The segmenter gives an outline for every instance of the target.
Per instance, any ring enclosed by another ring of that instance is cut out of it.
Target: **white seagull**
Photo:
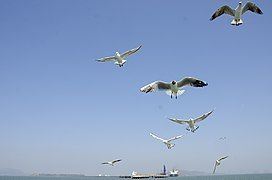
[[[182,136],[182,135],[171,138],[166,140],[156,136],[157,135],[155,135],[151,133],[150,134],[151,136],[156,139],[160,140],[166,145],[168,149],[170,149],[176,145],[173,143],[170,142],[177,139],[178,139],[184,136]]]
[[[138,47],[127,51],[122,54],[121,54],[118,52],[116,52],[114,56],[111,56],[98,59],[96,61],[100,62],[104,62],[115,61],[115,64],[118,65],[120,66],[118,67],[122,67],[126,62],[125,58],[137,52],[142,46],[142,45]]]
[[[216,170],[217,166],[219,166],[221,164],[221,160],[225,159],[229,156],[225,156],[223,157],[222,157],[216,160],[215,163],[213,173],[214,174]]]
[[[173,81],[169,83],[161,81],[156,81],[149,84],[141,88],[140,91],[143,92],[147,93],[149,92],[153,92],[157,90],[162,90],[172,97],[174,95],[176,98],[177,100],[177,97],[185,92],[185,90],[181,90],[182,87],[187,86],[199,87],[203,87],[208,85],[209,84],[201,80],[191,77],[186,77],[179,81],[177,81],[173,80]]]
[[[253,3],[251,2],[247,2],[245,6],[242,6],[242,2],[239,2],[239,4],[236,8],[235,10],[226,5],[221,7],[214,13],[210,19],[211,21],[220,16],[223,14],[227,14],[234,17],[234,18],[231,23],[231,25],[235,25],[238,26],[244,23],[241,18],[241,17],[245,12],[249,10],[250,11],[255,12],[253,13],[263,14],[263,13],[259,7]]]
[[[214,110],[211,111],[198,117],[194,119],[184,120],[173,118],[167,118],[170,120],[177,123],[182,124],[188,124],[188,127],[185,129],[192,132],[195,132],[199,127],[199,126],[195,124],[207,118]]]
[[[114,164],[121,161],[121,159],[117,159],[112,161],[106,162],[101,163],[103,164],[107,164],[113,166],[114,166]]]

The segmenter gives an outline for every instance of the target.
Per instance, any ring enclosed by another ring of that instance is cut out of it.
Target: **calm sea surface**
[[[164,179],[166,180],[272,180],[272,174],[248,174],[246,175],[224,175],[204,176],[189,176],[171,177]],[[93,176],[73,177],[45,177],[25,176],[0,176],[0,180],[118,180],[129,180],[127,179],[122,179],[118,177],[97,177]]]

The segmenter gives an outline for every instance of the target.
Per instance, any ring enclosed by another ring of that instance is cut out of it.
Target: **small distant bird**
[[[217,140],[226,140],[226,137],[221,137]]]
[[[172,99],[173,95],[177,98],[177,97],[185,92],[185,90],[183,90],[179,89],[185,86],[202,87],[203,87],[208,85],[209,84],[201,80],[191,77],[185,77],[185,78],[179,81],[177,81],[173,80],[173,81],[169,83],[161,81],[156,81],[149,84],[141,88],[140,91],[143,92],[147,93],[156,91],[157,90],[162,90],[166,92]]]
[[[224,156],[226,157],[222,157],[216,160],[215,163],[213,173],[214,175],[217,167],[218,166],[221,164],[221,160],[225,159],[229,156]]]
[[[103,164],[107,164],[113,166],[114,166],[114,164],[121,161],[121,159],[117,159],[112,161],[106,162],[101,163]]]
[[[182,135],[171,138],[166,140],[156,136],[157,135],[155,135],[151,133],[150,134],[151,136],[156,139],[160,140],[166,145],[168,149],[170,149],[176,145],[173,143],[171,143],[171,141],[176,140],[184,136],[182,136]]]
[[[234,17],[234,18],[231,23],[231,25],[235,25],[238,26],[244,23],[241,18],[241,17],[247,10],[248,12],[248,10],[258,14],[263,14],[263,13],[259,7],[253,3],[251,2],[247,2],[245,6],[242,6],[242,2],[239,2],[239,3],[235,10],[226,5],[221,7],[214,13],[210,19],[211,21],[220,16],[223,14],[227,14]]]
[[[199,127],[199,126],[195,124],[207,118],[214,110],[211,111],[198,117],[194,119],[191,118],[190,120],[184,120],[173,118],[167,118],[170,120],[177,123],[182,124],[188,124],[188,127],[185,129],[192,132],[195,132]]]
[[[142,46],[142,45],[138,47],[127,51],[122,54],[121,54],[118,52],[115,53],[115,56],[112,56],[101,58],[95,61],[101,62],[104,62],[115,61],[115,64],[118,65],[120,66],[118,67],[122,67],[126,62],[125,58],[137,52]]]

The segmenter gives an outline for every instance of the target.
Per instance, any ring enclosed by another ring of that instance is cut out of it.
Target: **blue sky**
[[[209,18],[216,9],[226,4],[236,8],[238,1],[202,1],[197,4],[192,1],[143,1],[105,1],[101,0],[85,1],[43,1],[39,0],[17,1],[0,0],[0,7],[0,125],[0,141],[1,145],[0,158],[0,168],[17,168],[29,173],[35,172],[54,173],[83,173],[88,175],[107,174],[130,174],[133,170],[141,172],[156,172],[161,170],[163,163],[169,168],[175,168],[211,172],[215,158],[224,155],[230,156],[218,170],[219,173],[235,173],[272,172],[271,113],[272,101],[271,24],[272,15],[270,12],[272,1],[254,1],[263,11],[264,15],[245,14],[243,18],[244,24],[238,27],[230,26],[231,17],[224,15],[210,23]],[[143,86],[156,80],[170,81],[180,79],[186,76],[194,76],[210,83],[206,88],[185,88],[186,92],[176,100],[170,98],[162,92],[143,94],[138,90]],[[162,144],[149,136],[150,131],[165,138],[186,133],[185,127],[170,122],[164,117],[173,116],[185,119],[198,116],[213,109],[217,109],[207,120],[203,121],[195,134],[187,134],[185,138],[176,142],[175,148],[169,150]],[[121,68],[111,63],[97,63],[94,59],[112,55],[117,51],[122,52],[140,45],[144,45],[139,52],[128,58],[128,62]],[[101,162],[116,158],[124,159],[119,165],[114,168],[100,165]],[[224,143],[217,140],[222,136],[228,137]]]

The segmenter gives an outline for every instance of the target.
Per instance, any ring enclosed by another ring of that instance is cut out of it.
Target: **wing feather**
[[[98,59],[95,61],[102,62],[115,61],[116,60],[115,56],[108,56],[110,57],[106,57]]]
[[[122,58],[126,58],[128,56],[137,52],[142,46],[142,45],[138,47],[127,51],[122,54],[121,55]]]
[[[227,158],[229,156],[226,156],[222,157],[219,159],[217,160],[220,161]]]
[[[157,90],[167,90],[171,88],[169,83],[164,82],[160,81],[156,81],[154,82],[149,84],[141,88],[140,91],[143,92],[147,93],[149,92],[153,92]]]
[[[209,84],[205,82],[199,79],[198,79],[191,77],[186,77],[177,82],[177,85],[179,88],[185,86],[201,87],[207,86]]]
[[[249,11],[259,14],[263,14],[263,13],[259,7],[255,4],[251,2],[247,2],[245,6],[244,6],[242,10],[242,14],[243,14],[247,11],[249,10]]]
[[[167,118],[173,122],[181,124],[185,124],[189,122],[187,120],[183,120],[172,118]]]
[[[223,14],[227,14],[233,16],[235,16],[235,10],[234,10],[228,6],[226,5],[221,7],[212,15],[212,17],[210,19],[211,21],[220,16]]]
[[[183,135],[178,135],[180,136],[173,137],[167,140],[169,141],[169,142],[174,140],[179,139],[183,137]]]
[[[216,170],[217,165],[215,161],[213,172],[214,175]]]
[[[150,134],[151,136],[156,139],[163,141],[165,141],[165,140],[159,137],[158,137],[155,135],[151,133]]]
[[[120,159],[115,159],[117,160],[113,160],[112,163],[120,162],[122,160]]]
[[[214,110],[211,111],[200,116],[194,119],[194,120],[196,123],[201,121],[207,118]]]

